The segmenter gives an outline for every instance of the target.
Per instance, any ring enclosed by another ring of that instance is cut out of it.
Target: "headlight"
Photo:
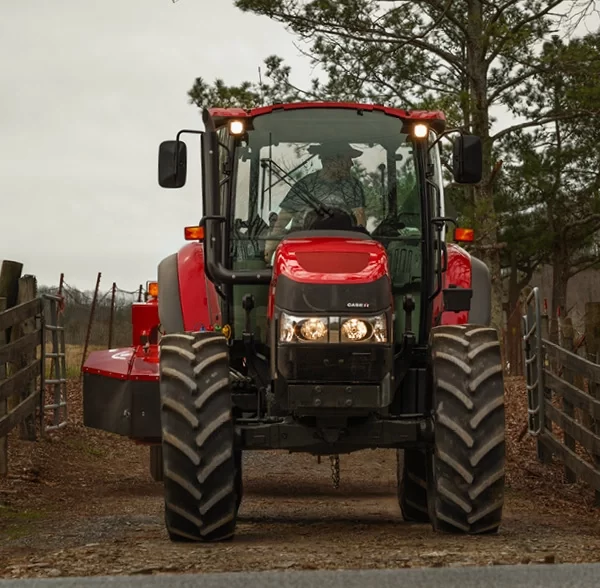
[[[328,319],[325,317],[296,317],[282,313],[280,320],[280,333],[279,338],[280,342],[291,342],[299,340],[309,342],[327,342],[328,338]]]
[[[310,318],[299,323],[300,329],[300,334],[303,339],[314,341],[322,340],[326,338],[327,334],[327,326],[323,320],[316,318]]]
[[[353,318],[345,321],[341,326],[342,340],[353,341],[361,341],[368,337],[370,333],[370,324],[365,321],[360,319]]]
[[[282,311],[279,322],[279,342],[284,343],[359,343],[363,342],[378,343],[388,343],[389,339],[386,315],[382,314],[372,317],[347,317],[339,319],[335,317],[303,317],[290,315]]]
[[[381,314],[374,317],[352,318],[342,319],[340,329],[342,342],[365,342],[367,341],[381,343],[385,343],[388,341],[387,328],[387,322],[385,314]]]

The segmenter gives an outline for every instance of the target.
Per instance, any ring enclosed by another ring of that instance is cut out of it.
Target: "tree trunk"
[[[515,310],[519,301],[520,294],[517,261],[517,256],[515,251],[512,251],[510,255],[510,268],[508,294],[508,304],[507,313],[509,317],[514,310]]]
[[[568,255],[562,250],[553,254],[553,272],[551,306],[551,320],[556,320],[557,316],[565,317],[567,312],[567,290],[569,278],[569,273],[570,267]]]
[[[492,308],[491,319],[492,325],[500,331],[503,326],[503,288],[501,276],[501,266],[497,235],[497,222],[493,198],[493,187],[491,181],[491,175],[493,164],[490,132],[488,94],[488,65],[486,61],[483,42],[484,38],[484,27],[481,0],[471,0],[467,28],[467,67],[470,81],[471,115],[473,132],[481,137],[483,146],[483,173],[481,182],[474,191],[474,225],[478,236],[475,246],[476,255],[489,267],[492,284]]]

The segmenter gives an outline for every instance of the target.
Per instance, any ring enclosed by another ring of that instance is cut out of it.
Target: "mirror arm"
[[[199,130],[183,129],[177,133],[176,137],[176,141],[179,142],[180,140],[180,136],[183,134],[192,134],[203,135],[204,131]]]
[[[454,218],[450,217],[432,217],[431,222],[437,229],[442,230],[447,223],[452,223],[455,227],[458,227],[458,223]]]
[[[179,153],[180,136],[183,134],[190,134],[203,135],[205,131],[198,130],[186,129],[182,129],[177,133],[176,138],[176,154]]]
[[[432,148],[440,142],[442,138],[446,137],[451,134],[458,133],[462,135],[468,133],[465,129],[461,127],[451,128],[446,130],[437,137],[434,141],[428,148],[428,154]]]
[[[180,138],[182,134],[190,134],[203,135],[204,131],[189,129],[181,129],[176,135],[175,158],[175,178],[177,178],[179,171],[179,155],[180,145],[182,142]]]

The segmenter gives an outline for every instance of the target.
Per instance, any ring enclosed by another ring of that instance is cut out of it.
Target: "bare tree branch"
[[[555,122],[557,120],[574,120],[586,116],[591,116],[593,115],[589,112],[580,111],[575,113],[565,113],[554,115],[549,114],[526,122],[517,124],[502,130],[490,137],[491,142],[496,142],[501,138],[518,130],[540,126]]]
[[[538,20],[549,14],[557,6],[564,2],[564,0],[554,0],[545,8],[532,14],[528,17],[522,20],[508,31],[508,32],[496,46],[487,59],[487,63],[490,64],[499,56],[506,45],[507,42],[513,38],[525,27],[529,24]]]
[[[284,23],[287,21],[294,25],[305,28],[309,28],[311,35],[318,34],[334,34],[342,38],[363,42],[373,43],[379,41],[394,44],[398,49],[410,45],[428,51],[449,63],[461,71],[465,71],[464,65],[458,57],[432,43],[423,40],[420,35],[408,35],[398,31],[391,32],[381,27],[374,28],[370,27],[361,27],[360,34],[348,32],[347,26],[336,22],[328,21],[315,26],[315,23],[302,16],[285,14],[274,10],[269,16],[274,19]]]
[[[592,234],[599,230],[600,230],[600,213],[594,213],[581,218],[570,222],[565,226],[563,230],[563,234],[568,238],[568,232],[584,227],[586,228],[586,232]],[[587,226],[592,224],[591,229]]]

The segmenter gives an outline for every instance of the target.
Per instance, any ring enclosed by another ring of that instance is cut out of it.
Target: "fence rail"
[[[561,326],[561,344],[550,341],[548,335],[547,317],[542,315],[539,290],[535,287],[526,300],[523,321],[523,352],[528,394],[528,430],[537,440],[538,458],[547,463],[556,455],[565,466],[565,480],[570,483],[580,480],[590,485],[596,492],[596,505],[600,507],[600,365],[574,353],[572,326],[567,318]]]

